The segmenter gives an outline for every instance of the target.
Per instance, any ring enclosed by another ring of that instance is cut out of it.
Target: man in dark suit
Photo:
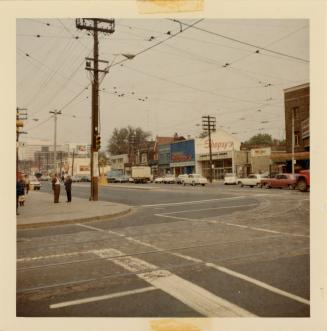
[[[67,196],[67,201],[65,202],[71,202],[71,192],[72,184],[72,180],[70,175],[67,175],[65,179],[64,185],[65,183],[65,188]]]
[[[52,180],[52,188],[54,192],[54,203],[59,203],[60,186],[60,182],[59,177],[55,174]]]

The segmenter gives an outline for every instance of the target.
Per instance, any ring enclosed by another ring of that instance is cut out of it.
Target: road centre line
[[[174,252],[166,252],[168,254],[182,258],[188,260],[195,262],[201,263],[208,267],[217,269],[222,272],[241,279],[248,282],[253,284],[259,287],[261,287],[271,292],[287,297],[296,301],[302,303],[309,305],[311,302],[301,297],[288,292],[282,290],[269,284],[262,282],[256,279],[234,271],[225,267],[215,264],[206,262],[200,259]],[[142,245],[153,248],[157,250],[161,250],[161,248],[152,244],[146,243],[140,240],[125,236],[125,239],[129,240]],[[123,235],[114,231],[109,231],[113,234],[121,236]],[[178,217],[170,216],[166,215],[165,217],[180,218]],[[105,231],[101,229],[95,228],[93,229],[100,231]],[[193,221],[195,219],[188,219]]]
[[[184,210],[180,211],[166,213],[158,214],[156,215],[167,215],[181,213],[190,212],[194,212],[210,210],[226,209],[231,208],[236,208],[245,207],[256,206],[258,205],[256,202],[255,204],[251,204],[235,205],[219,207],[211,208],[193,209]]]
[[[54,309],[60,308],[77,305],[88,303],[96,302],[110,299],[114,298],[118,298],[135,294],[144,293],[150,291],[156,290],[158,289],[152,286],[148,286],[150,287],[145,287],[143,288],[115,293],[110,294],[106,295],[92,297],[76,300],[67,301],[50,305],[49,308]]]
[[[244,198],[247,196],[238,196],[236,197],[219,198],[213,199],[200,200],[192,201],[186,201],[182,202],[166,203],[157,204],[147,205],[141,205],[137,207],[150,207],[167,206],[178,205],[195,204],[207,202],[218,201],[236,199]]]
[[[152,264],[135,257],[125,256],[114,260],[113,262],[127,270],[134,273],[141,279],[147,282],[156,288],[168,294],[206,317],[234,317],[239,316],[250,317],[255,315],[244,309],[222,298],[215,295],[203,288],[176,275],[167,270],[160,269],[156,266]],[[107,257],[116,256],[123,253],[115,249],[105,249],[94,252],[101,257]],[[149,270],[148,272],[142,273],[144,269]]]

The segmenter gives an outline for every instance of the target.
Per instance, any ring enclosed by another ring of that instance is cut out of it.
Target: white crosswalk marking
[[[192,283],[166,270],[157,270],[158,267],[138,258],[127,256],[125,256],[111,261],[131,272],[137,273],[137,276],[157,288],[172,296],[206,317],[250,317],[255,315],[244,309],[222,298],[215,295],[199,286]],[[94,251],[94,253],[102,258],[123,255],[123,253],[115,249],[105,249],[103,250]],[[139,273],[145,270],[149,270],[149,272]]]

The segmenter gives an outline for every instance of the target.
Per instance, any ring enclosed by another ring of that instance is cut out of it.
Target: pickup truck
[[[303,192],[305,192],[309,190],[310,188],[310,170],[301,170],[298,174],[297,179],[296,188]]]

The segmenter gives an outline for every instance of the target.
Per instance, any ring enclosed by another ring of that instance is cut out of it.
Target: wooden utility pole
[[[209,180],[211,184],[213,180],[213,169],[212,152],[211,133],[212,131],[213,133],[216,129],[216,118],[208,115],[206,116],[202,116],[202,125],[203,131],[207,131],[208,132],[209,144],[209,162],[210,166],[209,173]]]
[[[87,30],[93,32],[93,39],[94,43],[93,58],[86,58],[86,70],[93,72],[92,89],[92,106],[91,129],[91,190],[90,201],[98,201],[98,178],[99,174],[98,165],[98,151],[100,148],[99,116],[99,72],[108,73],[108,68],[103,70],[99,69],[99,62],[108,64],[108,61],[99,60],[99,50],[98,31],[107,34],[112,34],[115,29],[115,23],[114,19],[86,18],[76,19],[76,28],[83,30]],[[93,62],[93,66],[92,68],[91,62]]]

